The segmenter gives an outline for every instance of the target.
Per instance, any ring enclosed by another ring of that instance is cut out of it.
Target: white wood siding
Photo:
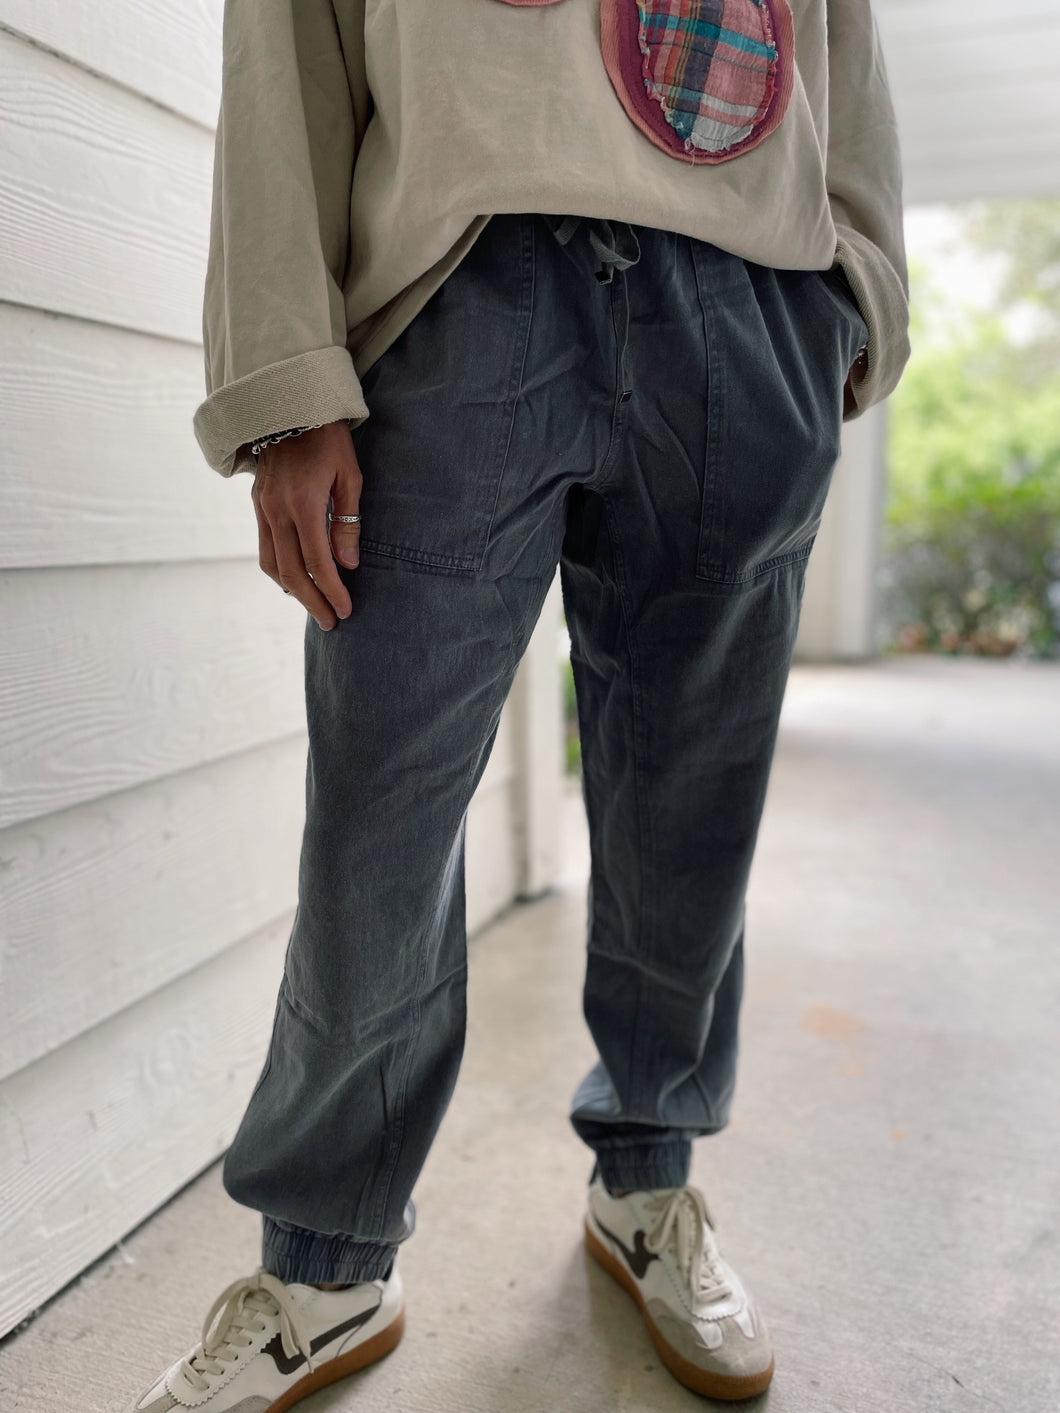
[[[219,72],[221,0],[0,0],[0,1335],[8,1330],[224,1151],[261,1064],[295,904],[307,758],[301,653],[306,615],[259,571],[249,476],[225,482],[203,463],[190,418],[202,394],[201,308]],[[468,929],[474,932],[519,894],[548,884],[548,840],[556,837],[549,734],[560,736],[554,594],[520,673],[468,820]]]
[[[82,67],[212,129],[218,113],[223,0],[107,0],[105,5],[87,0],[1,0],[0,24]]]
[[[289,914],[162,990],[158,990],[3,1082],[0,1086],[0,1260],[3,1276],[0,1328],[7,1329],[75,1275],[224,1150],[234,1131],[233,1122],[259,1073],[290,921]]]
[[[212,141],[209,132],[6,32],[0,31],[0,185],[4,193],[0,298],[195,343],[201,339],[202,284],[208,235]]]
[[[0,383],[4,413],[0,423],[0,564],[6,568],[108,563],[116,564],[256,557],[257,533],[249,497],[251,477],[242,475],[226,487],[204,461],[193,435],[189,412],[203,396],[203,359],[200,347],[0,302]],[[47,475],[41,474],[41,454],[47,455]]]

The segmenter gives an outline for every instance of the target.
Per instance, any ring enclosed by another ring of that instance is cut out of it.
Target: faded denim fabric
[[[800,608],[805,568],[839,449],[844,377],[866,335],[866,324],[837,272],[772,270],[676,232],[628,224],[509,213],[492,217],[465,258],[362,380],[372,415],[352,432],[363,475],[361,565],[343,574],[354,612],[325,634],[307,614],[304,667],[308,717],[307,806],[296,911],[267,1061],[223,1168],[228,1193],[264,1214],[264,1264],[283,1280],[356,1281],[383,1275],[416,1222],[411,1193],[452,1093],[464,1045],[466,963],[464,849],[466,810],[487,760],[512,680],[559,564],[577,691],[592,866],[584,1011],[600,1059],[573,1092],[570,1118],[610,1188],[674,1186],[688,1179],[691,1140],[726,1125],[733,1093],[743,966],[744,902]]]

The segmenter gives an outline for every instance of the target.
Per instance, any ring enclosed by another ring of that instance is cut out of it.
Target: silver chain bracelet
[[[314,429],[319,426],[328,425],[327,423],[319,423],[295,428],[260,438],[252,444],[250,450],[252,455],[258,456],[263,447],[279,442],[287,438],[299,435],[305,431]],[[330,420],[344,420],[349,427],[351,421],[350,418]]]

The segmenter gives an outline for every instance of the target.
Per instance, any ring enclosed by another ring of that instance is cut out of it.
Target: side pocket
[[[607,73],[628,116],[656,147],[683,161],[714,164],[732,159],[760,144],[780,123],[787,109],[794,83],[794,25],[789,0],[634,0],[601,0],[601,49]]]
[[[840,313],[839,294],[826,287],[819,271],[776,270],[745,261],[697,241],[694,258],[708,353],[708,435],[695,575],[719,593],[748,592],[774,573],[809,558],[840,449],[843,383],[858,337],[853,309]]]
[[[508,456],[532,312],[534,232],[527,214],[492,216],[465,256],[397,338],[366,371],[361,382],[372,415],[351,431],[362,474],[360,558],[457,575],[477,575],[484,561]]]

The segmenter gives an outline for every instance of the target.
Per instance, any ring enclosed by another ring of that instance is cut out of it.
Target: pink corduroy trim
[[[643,59],[639,43],[640,9],[635,0],[601,0],[601,48],[606,69],[618,97],[630,119],[655,145],[670,155],[693,164],[716,164],[733,159],[756,146],[775,130],[785,115],[794,85],[794,22],[788,0],[766,0],[766,10],[772,22],[773,38],[777,51],[777,65],[768,102],[762,114],[754,120],[752,132],[744,139],[723,151],[687,150],[683,139],[667,121],[660,104],[649,95],[644,82]]]

